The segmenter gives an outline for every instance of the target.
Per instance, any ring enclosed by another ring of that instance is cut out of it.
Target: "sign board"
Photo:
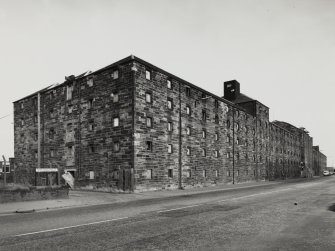
[[[67,184],[73,189],[74,187],[74,179],[72,175],[70,174],[72,173],[67,172],[62,175],[62,176]]]
[[[36,172],[38,173],[47,172],[58,172],[58,169],[56,168],[36,168]]]

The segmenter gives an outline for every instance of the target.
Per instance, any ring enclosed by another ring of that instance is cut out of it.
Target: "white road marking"
[[[93,225],[105,223],[110,222],[121,220],[129,218],[130,217],[122,217],[124,218],[119,218],[107,220],[94,222],[90,223],[76,225],[65,227],[58,228],[33,232],[23,234],[15,235],[15,237],[18,237],[32,235],[42,233],[44,233],[56,231],[67,229],[79,227]]]
[[[158,213],[162,213],[172,211],[183,209],[188,208],[199,206],[206,204],[206,203],[202,204],[196,204],[188,206],[181,207],[177,208],[171,209],[166,210],[158,211]]]
[[[15,237],[19,237],[31,235],[56,231],[73,228],[84,226],[94,225],[99,224],[116,221],[126,219],[130,217],[122,217],[124,218],[119,218],[101,221],[94,222],[90,223],[82,224],[71,226],[46,230],[39,231],[16,235],[15,236]],[[268,194],[285,191],[288,190],[292,190],[292,188],[288,188],[284,189],[273,191],[266,192],[249,195],[233,198],[229,198],[224,200],[216,201],[217,202],[225,202],[225,201],[241,199],[251,197],[267,194]],[[202,204],[196,204],[182,207],[164,210],[158,211],[158,213],[161,213],[173,211],[200,206],[208,204],[209,203],[204,203]]]
[[[230,200],[234,200],[246,198],[251,197],[257,196],[259,195],[270,194],[278,192],[286,191],[287,190],[291,190],[291,188],[287,188],[285,189],[278,190],[276,191],[272,191],[260,193],[249,195],[239,197],[233,198],[231,198],[223,200],[217,201],[220,202],[224,202]]]
[[[216,201],[217,202],[223,202],[231,200],[241,199],[245,198],[252,197],[260,195],[269,194],[283,191],[290,190],[292,189],[290,188],[285,188],[287,189],[283,189],[275,191],[266,192],[250,195],[244,196],[233,198],[229,198],[224,200]],[[162,213],[167,212],[179,210],[187,208],[190,208],[205,205],[209,203],[204,203],[202,204],[198,204],[187,206],[176,208],[166,210],[158,211],[158,213]]]

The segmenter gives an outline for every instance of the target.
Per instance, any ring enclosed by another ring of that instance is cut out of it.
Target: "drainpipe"
[[[259,178],[258,175],[258,158],[257,154],[258,144],[257,129],[257,124],[258,120],[257,113],[256,111],[256,120],[255,133],[254,137],[255,141],[255,149],[256,165],[256,178],[257,182]]]
[[[37,139],[38,149],[38,153],[37,168],[41,168],[41,120],[40,111],[41,113],[40,106],[40,99],[41,101],[40,93],[38,93],[37,96],[37,123],[38,135]]]
[[[78,89],[79,87],[78,108],[79,112],[78,123],[78,166],[77,177],[79,178],[81,175],[81,142],[81,111],[82,113],[81,104],[81,84],[79,84]]]
[[[233,155],[233,184],[235,184],[235,117],[234,119],[235,112],[234,108],[232,108],[233,118],[232,122],[233,134],[233,151],[232,149]]]
[[[179,162],[179,189],[183,189],[182,184],[182,126],[181,109],[181,85],[179,82],[179,154],[178,158]]]
[[[41,168],[42,156],[42,149],[41,142],[42,138],[41,125],[41,96],[40,91],[37,95],[37,130],[38,135],[37,138],[37,145],[38,149],[37,153],[38,155],[37,164],[37,168],[39,169]],[[37,186],[37,173],[35,169],[35,184],[33,185]]]

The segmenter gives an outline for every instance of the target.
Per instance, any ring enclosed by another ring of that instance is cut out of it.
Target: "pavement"
[[[228,184],[213,186],[195,188],[191,188],[183,190],[167,190],[151,191],[136,193],[113,193],[89,191],[70,190],[68,199],[45,200],[5,203],[0,205],[0,215],[2,216],[7,214],[20,213],[28,213],[40,211],[44,211],[79,207],[83,207],[106,204],[111,204],[131,202],[143,200],[148,200],[182,196],[203,193],[210,193],[216,191],[220,191],[240,189],[245,189],[249,187],[268,186],[283,183],[304,181],[308,179],[292,179],[281,181],[270,181],[249,182],[237,184]]]

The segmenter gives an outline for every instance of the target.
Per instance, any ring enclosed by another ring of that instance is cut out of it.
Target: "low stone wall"
[[[42,200],[61,199],[68,198],[69,194],[69,190],[67,187],[63,186],[61,187],[35,187],[19,188],[13,189],[9,188],[3,189],[5,188],[0,188],[0,203],[16,202],[27,201]]]

